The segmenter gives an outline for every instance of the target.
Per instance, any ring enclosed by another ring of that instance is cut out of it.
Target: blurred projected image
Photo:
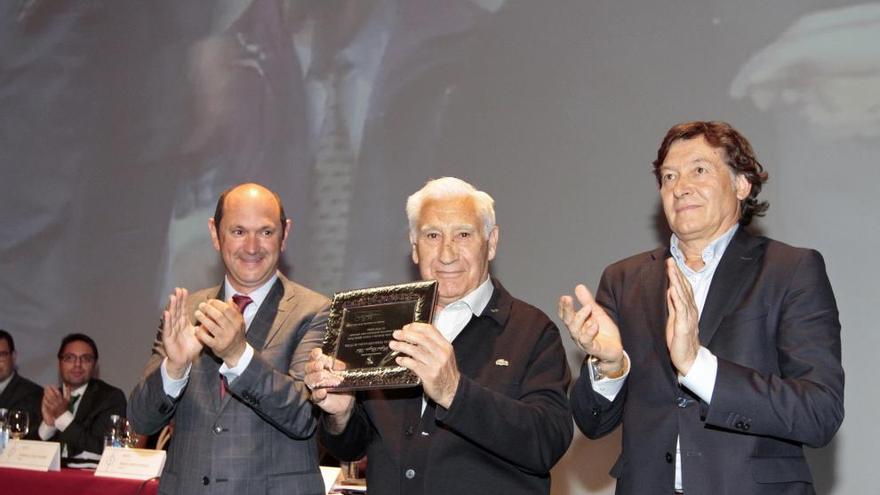
[[[202,250],[193,247],[204,235],[190,235],[194,228],[201,228],[214,209],[213,199],[228,184],[243,180],[261,180],[280,192],[295,222],[292,235],[295,278],[324,293],[407,278],[408,254],[405,243],[387,241],[406,239],[406,226],[396,219],[406,194],[437,173],[442,159],[438,143],[446,130],[455,126],[447,109],[454,102],[469,52],[470,34],[503,5],[503,0],[484,1],[458,0],[440,2],[387,0],[253,0],[227,3],[226,9],[216,14],[212,34],[194,44],[189,56],[195,99],[196,121],[189,145],[199,164],[196,176],[180,191],[170,229],[167,272],[168,285],[195,266]]]
[[[791,26],[775,41],[756,54],[740,69],[731,86],[730,93],[735,98],[749,98],[761,110],[784,107],[791,107],[801,113],[818,133],[831,137],[861,137],[872,138],[880,136],[880,3],[871,3],[812,13],[800,19]]]
[[[453,108],[461,87],[473,83],[471,55],[474,37],[502,6],[503,0],[241,0],[198,2],[120,0],[113,2],[0,1],[0,158],[7,187],[0,199],[0,253],[2,326],[21,333],[23,366],[50,374],[55,357],[44,351],[60,332],[101,328],[121,344],[126,334],[152,326],[165,296],[174,285],[194,287],[216,284],[222,272],[205,268],[215,262],[204,233],[220,192],[233,184],[255,180],[279,192],[294,223],[285,270],[303,283],[324,292],[410,278],[406,226],[399,215],[407,193],[442,171],[444,134],[457,128]]]

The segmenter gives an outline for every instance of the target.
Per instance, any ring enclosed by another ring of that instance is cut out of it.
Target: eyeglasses
[[[7,351],[0,351],[0,360],[4,360],[9,358],[11,356],[11,352]]]
[[[73,364],[78,361],[83,364],[90,365],[94,363],[96,359],[94,355],[80,355],[80,356],[73,354],[65,354],[61,356],[61,361],[67,364]]]

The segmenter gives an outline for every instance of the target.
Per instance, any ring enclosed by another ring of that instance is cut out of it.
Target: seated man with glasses
[[[98,351],[94,340],[85,334],[76,333],[65,336],[58,351],[60,386],[45,386],[41,405],[42,421],[37,432],[42,440],[62,442],[62,456],[70,460],[98,460],[104,448],[104,436],[111,426],[111,415],[125,416],[126,400],[123,392],[96,377],[98,368]]]

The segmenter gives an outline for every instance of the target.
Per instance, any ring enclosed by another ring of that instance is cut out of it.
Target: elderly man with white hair
[[[489,493],[522,494],[550,493],[550,469],[567,450],[573,434],[566,392],[571,377],[557,327],[543,312],[511,296],[499,282],[489,275],[489,263],[495,256],[499,237],[492,197],[460,179],[447,177],[430,181],[406,201],[413,261],[418,265],[422,279],[440,282],[433,324],[412,323],[394,332],[390,348],[401,353],[396,363],[413,371],[422,380],[422,387],[346,393],[319,387],[339,383],[331,371],[333,361],[318,349],[313,349],[304,382],[313,389],[312,401],[324,411],[319,439],[335,457],[350,461],[368,455],[367,482],[370,493],[415,495],[420,494]]]

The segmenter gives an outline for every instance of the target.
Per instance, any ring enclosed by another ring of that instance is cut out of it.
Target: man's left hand
[[[426,395],[440,406],[448,409],[451,405],[458,387],[460,376],[457,366],[453,347],[433,325],[422,323],[411,323],[393,332],[393,339],[389,344],[390,348],[403,354],[395,359],[398,364],[412,371],[421,379],[423,388]]]
[[[196,336],[201,343],[209,348],[231,368],[236,366],[246,347],[244,318],[231,298],[226,302],[215,299],[210,300],[200,304],[195,313],[195,317],[202,324],[196,328]]]
[[[669,313],[666,326],[666,340],[672,362],[680,375],[685,377],[696,359],[700,347],[699,336],[699,313],[690,284],[673,259],[669,257],[666,261],[669,286],[667,293],[667,308]]]

